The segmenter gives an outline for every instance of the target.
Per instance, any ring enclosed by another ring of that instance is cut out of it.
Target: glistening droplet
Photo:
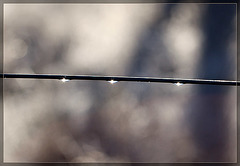
[[[178,82],[173,84],[177,85],[175,86],[180,86],[184,84],[182,83]]]
[[[114,84],[118,82],[119,81],[111,80],[107,82],[110,82],[108,83]]]
[[[60,81],[64,82],[63,83],[71,81],[68,79],[62,78]]]

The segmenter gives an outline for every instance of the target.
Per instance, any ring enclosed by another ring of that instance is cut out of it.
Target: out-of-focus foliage
[[[106,82],[96,81],[72,81],[65,83],[54,80],[36,80],[4,79],[4,161],[11,162],[139,162],[236,162],[236,87],[225,87],[188,85],[178,86],[169,84],[120,82],[112,85]],[[170,77],[220,79],[236,79],[236,18],[235,5],[193,4],[21,4],[4,4],[4,73],[30,73],[116,75]],[[224,10],[223,15],[219,15]]]

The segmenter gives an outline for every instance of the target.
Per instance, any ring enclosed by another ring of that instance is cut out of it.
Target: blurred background
[[[237,87],[206,85],[187,85],[177,86],[173,84],[149,83],[119,82],[112,85],[104,81],[77,81],[63,82],[54,80],[4,79],[4,162],[11,162],[118,162],[169,162],[236,162],[237,156],[237,121],[236,117],[237,103]],[[172,4],[150,3],[148,4],[4,4],[4,72],[8,73],[102,75],[129,76],[145,76],[179,78],[224,79],[231,80],[237,80],[236,4],[196,4],[192,3],[182,4]]]

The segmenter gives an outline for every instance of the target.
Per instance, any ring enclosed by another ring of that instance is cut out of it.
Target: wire
[[[33,79],[56,79],[61,80],[65,82],[65,80],[93,80],[108,81],[111,83],[113,83],[121,81],[140,82],[146,82],[165,83],[173,83],[177,85],[188,84],[198,84],[217,85],[240,86],[240,82],[238,81],[224,80],[216,80],[196,79],[190,79],[170,78],[166,78],[146,77],[138,77],[118,76],[105,76],[85,75],[59,75],[53,74],[55,75],[49,74],[1,74],[1,78],[14,78]]]

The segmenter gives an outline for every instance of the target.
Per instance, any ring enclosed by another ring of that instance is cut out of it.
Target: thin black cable
[[[59,75],[53,74],[55,75],[49,74],[1,74],[1,78],[14,78],[33,79],[54,79],[63,80],[61,79],[70,80],[91,80],[110,81],[121,81],[140,82],[150,82],[161,83],[165,83],[194,84],[198,84],[217,85],[240,86],[240,82],[238,81],[224,80],[216,80],[196,79],[190,79],[170,78],[166,78],[146,77],[137,77],[117,76],[104,76],[84,75]]]

